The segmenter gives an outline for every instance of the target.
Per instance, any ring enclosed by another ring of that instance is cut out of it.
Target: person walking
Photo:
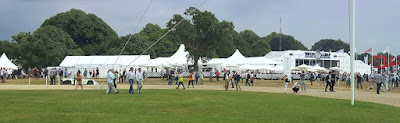
[[[96,71],[96,78],[99,78],[99,68],[97,66]]]
[[[399,91],[399,83],[400,79],[399,81],[399,75],[397,75],[399,74],[395,75],[395,79],[393,89],[393,91],[395,91],[397,87],[397,91]]]
[[[301,89],[302,93],[303,91],[303,89],[305,93],[306,91],[305,78],[306,78],[305,75],[304,71],[300,74],[300,78],[301,82],[300,81]]]
[[[175,88],[178,89],[181,84],[183,87],[183,91],[185,88],[185,87],[183,83],[183,75],[179,72],[177,76],[178,76],[178,80],[179,82],[177,87]]]
[[[334,89],[334,88],[336,81],[337,78],[336,73],[335,71],[332,71],[331,78],[331,89],[330,90],[331,92],[335,92]]]
[[[116,89],[113,84],[115,79],[115,77],[114,73],[115,73],[113,69],[109,69],[108,73],[107,74],[107,82],[108,86],[107,89],[106,94],[110,94],[111,93],[111,89],[113,89],[116,95],[117,94],[119,93]]]
[[[226,91],[228,91],[229,81],[229,74],[230,74],[229,70],[224,74],[225,84],[224,86]]]
[[[130,94],[134,94],[134,91],[133,86],[135,78],[135,72],[133,67],[131,67],[129,71],[127,73],[127,78],[130,84],[129,94],[130,92]]]
[[[250,87],[249,79],[251,78],[250,75],[249,71],[247,71],[245,75],[246,77],[246,81],[245,86],[249,85]]]
[[[216,77],[218,83],[219,81],[219,77],[220,73],[217,69],[215,73]]]
[[[377,94],[380,94],[380,91],[382,83],[384,80],[383,76],[382,76],[380,71],[378,71],[378,74],[375,74],[374,78],[377,85]]]
[[[83,90],[82,81],[82,76],[80,70],[78,70],[76,78],[77,79],[77,83],[75,83],[76,87],[75,90],[77,90],[78,86],[81,86],[81,90]]]
[[[234,74],[235,72],[233,79],[234,77],[234,81],[237,91],[240,90],[241,92],[240,84],[239,86],[240,78],[240,74],[239,76],[238,72],[235,71]]]
[[[347,74],[346,77],[346,90],[348,87],[349,89],[351,85],[350,74]]]
[[[179,75],[177,71],[175,75],[174,73],[175,77],[176,84],[174,85],[178,85]]]
[[[204,75],[202,71],[200,74],[200,79],[201,85],[203,85]]]
[[[83,74],[85,79],[87,78],[88,71],[86,67]]]
[[[312,85],[313,85],[314,77],[314,73],[310,73],[309,79],[311,84]]]
[[[192,85],[193,89],[194,88],[193,77],[193,72],[191,71],[189,76],[188,87],[187,85],[188,89],[192,83]]]
[[[324,80],[326,80],[326,87],[325,87],[325,92],[327,92],[327,87],[330,86],[331,89],[331,83],[330,82],[331,82],[331,72],[329,72],[329,74],[325,76],[325,79]],[[330,89],[330,90],[332,90]]]
[[[283,79],[284,83],[284,92],[286,95],[286,92],[288,84],[290,81],[287,75],[284,75]]]
[[[198,84],[199,74],[199,72],[196,72],[195,75],[195,80],[196,86]]]
[[[213,74],[214,74],[212,70],[210,70],[209,75],[210,73],[209,80],[210,78],[210,82],[212,82]]]
[[[229,82],[232,86],[233,89],[234,87],[234,85],[232,79],[233,81],[233,72],[235,71],[233,71],[229,73]]]
[[[143,86],[143,71],[142,73],[141,69],[140,67],[136,73],[137,88],[138,95],[139,93],[140,95],[141,89]]]
[[[55,85],[55,81],[56,75],[57,73],[55,68],[53,68],[50,72],[50,81],[51,79],[50,85]]]
[[[255,75],[254,76],[253,72],[251,72],[250,75],[251,86],[255,85],[253,84]],[[250,87],[250,82],[249,85]]]
[[[114,72],[114,87],[117,88],[117,82],[119,75],[118,76],[118,71],[116,69]]]
[[[356,77],[357,83],[357,88],[358,90],[360,85],[362,90],[363,89],[362,82],[362,78],[360,73],[358,73]]]

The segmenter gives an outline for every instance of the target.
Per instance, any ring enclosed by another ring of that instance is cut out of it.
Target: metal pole
[[[350,32],[350,49],[351,55],[350,53],[351,61],[350,59],[351,69],[351,78],[350,76],[351,82],[351,105],[354,105],[354,59],[355,53],[354,55],[355,45],[355,6],[356,0],[349,0],[349,4],[350,16]]]
[[[282,30],[281,26],[282,20],[282,15],[280,18],[280,28],[279,41],[279,51],[282,51],[281,46],[281,40]]]
[[[390,50],[388,46],[388,52],[387,50],[388,55],[387,62],[388,63],[387,66],[387,73],[389,74],[390,67],[389,58],[390,57],[389,54],[389,50]]]

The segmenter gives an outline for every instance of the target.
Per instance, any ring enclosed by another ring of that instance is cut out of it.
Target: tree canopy
[[[348,43],[344,42],[343,41],[339,39],[340,40],[330,39],[321,39],[321,40],[317,42],[312,46],[311,50],[315,50],[313,51],[320,49],[318,50],[325,51],[337,51],[343,49],[344,49],[344,52],[348,52],[350,51],[350,47]]]
[[[266,36],[266,38],[269,42],[270,47],[271,45],[271,50],[274,51],[279,51],[281,45],[281,49],[282,51],[287,50],[308,50],[300,41],[296,40],[293,36],[282,34],[281,33],[277,34],[276,32],[272,32],[270,35]],[[280,42],[281,39],[281,43]]]
[[[45,20],[41,26],[41,27],[50,26],[54,26],[59,28],[68,33],[73,40],[85,53],[85,55],[98,55],[103,54],[107,52],[110,46],[116,46],[110,42],[117,40],[118,36],[115,31],[102,20],[95,15],[90,13],[86,14],[84,11],[76,9],[72,9],[66,12],[60,13],[50,18]]]
[[[185,44],[186,48],[190,55],[189,57],[195,61],[200,59],[205,60],[217,57],[225,58],[231,56],[237,48],[245,57],[263,56],[272,50],[279,50],[279,39],[281,36],[282,42],[282,50],[306,50],[308,49],[291,35],[278,34],[274,32],[264,37],[261,37],[251,30],[246,30],[237,32],[233,23],[225,20],[219,21],[213,13],[208,11],[201,11],[194,7],[190,7],[182,14],[185,16],[190,16],[190,19],[185,19],[179,14],[174,14],[167,24],[165,29],[156,24],[149,23],[139,32],[118,37],[115,31],[102,20],[94,14],[88,13],[81,10],[75,9],[60,13],[45,20],[39,28],[31,34],[30,32],[22,32],[12,36],[13,41],[0,41],[0,45],[5,46],[0,51],[7,53],[10,58],[26,67],[34,67],[57,66],[66,55],[118,55],[121,51],[127,40],[131,38],[121,55],[135,55],[140,54],[156,41],[169,30],[173,30],[145,53],[153,58],[171,56],[178,49],[180,44]],[[180,26],[173,27],[181,21]],[[197,61],[194,66],[197,70]]]
[[[19,46],[20,44],[19,50],[21,51],[20,55],[20,59],[19,63],[23,64],[25,68],[28,67],[40,67],[38,68],[49,66],[58,66],[65,56],[70,55],[83,55],[83,51],[79,49],[75,43],[67,33],[60,29],[56,27],[52,26],[46,26],[39,28],[35,31],[34,31],[32,35],[25,33],[15,36],[14,40],[18,40]]]

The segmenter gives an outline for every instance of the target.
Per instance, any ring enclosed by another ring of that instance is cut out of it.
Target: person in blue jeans
[[[127,75],[130,85],[129,93],[132,94],[134,94],[133,83],[134,85],[135,76],[135,72],[132,66],[129,71],[128,70]]]

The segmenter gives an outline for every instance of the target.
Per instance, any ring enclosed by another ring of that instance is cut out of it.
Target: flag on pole
[[[372,48],[367,49],[369,50],[364,51],[364,53],[367,53],[372,52]]]
[[[384,54],[388,52],[389,52],[389,47],[387,47],[382,53]]]

